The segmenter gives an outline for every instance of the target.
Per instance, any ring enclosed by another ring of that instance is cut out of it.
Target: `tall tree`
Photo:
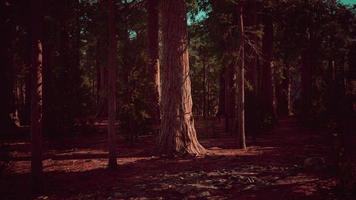
[[[108,38],[102,36],[107,34],[107,29],[99,29],[97,34],[96,45],[96,52],[97,86],[97,112],[96,114],[98,118],[107,118],[107,109],[106,111],[108,101],[107,96],[107,90],[108,84],[107,80],[108,78],[107,63],[105,57],[108,52],[106,47],[108,43]],[[99,0],[98,3],[99,11],[97,15],[96,22],[97,26],[104,24],[106,27],[107,23],[101,21],[105,19],[104,14],[106,14],[105,10],[106,6],[105,0]]]
[[[31,79],[32,77],[31,86],[32,86],[31,93],[32,91],[31,100],[31,150],[31,168],[32,180],[33,192],[37,193],[41,191],[43,182],[42,181],[42,87],[43,85],[42,80],[43,58],[43,38],[42,31],[43,9],[42,0],[32,0],[31,5],[31,23],[32,31],[31,29],[32,39],[32,56]]]
[[[245,62],[245,54],[244,39],[245,41],[244,34],[244,29],[243,10],[243,6],[241,2],[239,6],[238,4],[239,13],[240,13],[239,19],[240,23],[239,22],[240,32],[240,65],[237,66],[237,83],[236,81],[237,89],[237,123],[239,138],[239,147],[243,149],[246,149],[245,128],[245,93],[244,91],[245,87],[245,83],[244,85],[245,80],[244,76],[245,72],[244,68]]]
[[[273,95],[272,61],[273,51],[273,25],[272,16],[270,12],[266,9],[264,13],[263,20],[263,27],[264,25],[263,32],[262,50],[263,56],[262,77],[261,86],[262,86],[261,97],[260,95],[261,100],[262,110],[264,118],[268,117],[272,117],[273,121],[275,118],[275,114],[274,103],[275,103]]]
[[[12,16],[11,15],[13,12],[12,4],[7,5],[7,2],[0,2],[0,27],[2,31],[2,35],[0,38],[1,43],[0,48],[0,96],[1,100],[0,107],[0,131],[7,131],[15,126],[11,119],[10,115],[13,111],[13,96],[12,92],[14,83],[13,70],[13,64],[12,60],[13,60],[11,49],[11,45],[13,40],[13,29],[14,29]]]
[[[116,57],[117,43],[115,31],[114,8],[113,0],[107,0],[108,10],[108,36],[109,40],[108,51],[108,135],[109,157],[109,162],[108,164],[109,168],[117,168],[116,142],[116,133],[115,129],[116,115],[116,61],[115,63]]]
[[[200,155],[206,152],[205,148],[198,141],[193,119],[192,108],[191,84],[189,72],[189,60],[187,36],[187,30],[186,5],[184,0],[162,0],[161,5],[162,28],[163,40],[162,77],[162,94],[161,98],[162,112],[161,133],[160,131],[159,145],[161,153],[169,156],[186,154],[193,155]]]
[[[148,63],[147,74],[149,81],[149,91],[148,91],[150,106],[149,104],[151,117],[154,121],[154,124],[159,124],[160,110],[159,112],[160,90],[160,75],[159,52],[159,44],[158,40],[159,34],[159,0],[148,0],[146,5],[148,14],[147,22],[148,54],[149,58]]]

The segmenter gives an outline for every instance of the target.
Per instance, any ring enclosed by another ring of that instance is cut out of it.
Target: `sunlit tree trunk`
[[[43,184],[42,169],[42,87],[43,85],[42,80],[43,58],[43,52],[42,23],[42,10],[43,6],[41,0],[32,0],[31,5],[31,18],[32,16],[31,22],[32,46],[32,50],[31,83],[32,88],[31,103],[31,162],[32,188],[34,193],[38,193],[41,192]]]
[[[239,143],[239,147],[243,149],[246,149],[245,128],[245,98],[244,85],[245,79],[244,75],[245,71],[244,69],[245,65],[245,55],[244,39],[245,41],[244,34],[244,29],[243,10],[243,6],[242,4],[238,6],[238,10],[240,14],[239,18],[240,36],[240,56],[239,60],[240,60],[239,64],[237,67],[237,77],[236,81],[237,93],[237,124]]]
[[[168,156],[189,154],[190,155],[200,155],[205,153],[205,149],[198,141],[193,118],[192,107],[191,84],[189,73],[189,60],[187,36],[186,5],[184,0],[162,0],[161,7],[163,48],[162,69],[162,94],[161,98],[162,112],[162,116],[161,131],[159,139],[159,145],[161,153]]]
[[[116,61],[115,63],[116,57],[117,41],[116,39],[115,32],[114,9],[113,0],[107,0],[108,10],[108,34],[109,38],[108,53],[108,137],[109,155],[109,159],[108,168],[117,168],[116,142],[116,131],[115,127],[116,117]]]
[[[158,39],[159,35],[159,0],[148,0],[146,5],[147,5],[148,18],[147,21],[148,50],[149,59],[148,62],[147,74],[149,81],[149,90],[147,95],[149,95],[150,110],[150,114],[155,124],[159,124],[160,120],[160,79],[160,75],[159,52],[159,43]]]

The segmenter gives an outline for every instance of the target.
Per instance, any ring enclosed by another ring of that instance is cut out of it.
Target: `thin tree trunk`
[[[150,114],[154,121],[153,123],[158,125],[160,121],[160,74],[159,51],[159,43],[158,39],[159,35],[159,12],[158,8],[159,4],[159,0],[147,0],[147,7],[148,15],[147,24],[148,46],[148,52],[149,58],[147,72],[148,77],[149,81],[149,91],[148,91],[150,106]]]
[[[210,99],[211,101],[210,97],[211,89],[208,79],[206,82],[206,88],[207,86],[206,93],[206,108],[204,109],[206,109],[205,113],[206,111],[206,117],[204,118],[209,118],[210,114],[210,110],[211,106],[210,103],[211,103]]]
[[[12,6],[5,6],[5,2],[0,7],[0,28],[2,34],[0,38],[1,45],[0,46],[0,97],[1,101],[0,106],[0,133],[7,133],[15,127],[13,122],[10,117],[10,115],[13,111],[13,103],[14,97],[13,97],[14,75],[13,56],[11,50],[11,45],[13,41],[13,22],[11,18],[9,20],[8,16],[13,16]]]
[[[29,74],[27,74],[25,80],[25,93],[23,114],[22,123],[24,125],[30,125],[30,119],[31,95],[31,75]],[[29,52],[31,52],[30,50]]]
[[[31,165],[31,169],[33,193],[41,193],[43,185],[42,168],[42,85],[43,54],[42,41],[43,43],[42,34],[42,0],[32,0],[31,4],[32,18],[31,24],[32,30],[32,65],[31,70],[32,86],[31,93],[32,91],[31,100]]]
[[[283,71],[283,72],[285,79],[282,80],[282,83],[277,85],[278,103],[278,115],[286,116],[290,116],[291,114],[291,93],[290,74],[290,67],[288,63],[285,63],[285,65]]]
[[[192,107],[191,84],[189,72],[189,60],[187,36],[186,5],[184,0],[163,0],[161,3],[162,29],[163,35],[163,48],[162,71],[162,95],[161,99],[162,111],[162,116],[161,131],[159,141],[159,145],[161,153],[168,156],[189,154],[190,155],[200,155],[206,152],[205,148],[200,144],[197,138],[192,111]]]
[[[291,92],[292,88],[291,79],[291,73],[290,66],[288,65],[286,66],[287,70],[286,75],[287,75],[286,79],[287,89],[287,104],[288,116],[292,116],[293,114],[293,109],[292,96]]]
[[[236,97],[234,81],[235,77],[234,68],[234,63],[230,63],[225,73],[226,82],[225,87],[226,85],[226,95],[225,99],[226,115],[226,119],[225,124],[226,128],[226,132],[232,134],[235,126],[234,120],[235,122],[235,108],[236,106],[235,101]]]
[[[311,46],[309,47],[303,52],[302,56],[301,77],[301,96],[302,102],[301,109],[301,113],[304,119],[308,121],[311,114],[312,98],[313,79],[312,78],[312,63],[311,59],[313,59]]]
[[[237,77],[237,81],[236,86],[238,90],[237,101],[237,122],[239,138],[239,147],[243,149],[246,149],[245,128],[245,100],[244,83],[245,79],[244,76],[245,58],[244,53],[245,55],[244,48],[244,31],[243,10],[243,5],[239,5],[240,19],[240,30],[241,34],[240,43],[240,65],[238,66]]]
[[[108,40],[107,37],[103,37],[103,35],[107,35],[107,31],[108,30],[104,29],[100,30],[100,34],[97,38],[96,49],[96,57],[97,79],[97,106],[96,117],[100,119],[104,119],[108,117],[107,109],[106,109],[108,105],[108,96],[107,92],[108,84],[108,64],[105,57],[106,56],[108,55],[108,50],[106,46],[108,44]],[[98,2],[100,11],[102,12],[99,12],[99,16],[106,14],[107,7],[106,0],[99,0]],[[100,18],[97,18],[97,24],[102,23],[101,18],[102,20],[102,17],[98,17]],[[107,23],[103,24],[107,25]]]
[[[272,116],[273,120],[275,118],[273,92],[273,87],[272,68],[272,64],[273,42],[273,25],[272,18],[269,13],[266,12],[263,20],[264,30],[262,50],[263,50],[263,56],[262,79],[262,85],[261,83],[262,89],[261,93],[262,103],[262,111],[264,116]]]
[[[219,100],[217,117],[220,119],[222,117],[226,118],[225,109],[225,68],[223,68],[220,73],[219,78]]]
[[[258,41],[259,39],[255,33],[249,35],[250,41],[253,45],[256,45],[254,47],[249,44],[245,44],[245,55],[246,53],[245,64],[247,69],[246,72],[246,78],[251,84],[253,89],[251,93],[252,98],[257,98],[258,87],[258,83],[257,79],[258,77],[257,70],[258,58],[257,54],[256,49],[258,49]],[[245,1],[244,17],[245,19],[245,27],[252,28],[252,30],[256,30],[258,25],[257,22],[258,4],[257,0],[252,0],[248,1]]]
[[[206,75],[206,66],[204,58],[203,59],[203,116],[205,120],[207,116],[207,87],[206,78],[207,80]]]
[[[117,168],[116,142],[116,132],[115,128],[116,116],[116,64],[115,60],[116,54],[117,44],[115,35],[114,10],[113,0],[108,0],[108,34],[109,38],[108,55],[108,139],[109,153],[109,157],[108,168]]]

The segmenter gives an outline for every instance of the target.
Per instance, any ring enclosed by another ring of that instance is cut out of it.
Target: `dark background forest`
[[[356,2],[330,0],[114,0],[0,0],[0,199],[7,199],[261,199],[356,199]]]

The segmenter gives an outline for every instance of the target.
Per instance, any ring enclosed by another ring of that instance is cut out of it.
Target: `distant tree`
[[[161,96],[162,114],[161,131],[159,139],[159,145],[161,153],[169,156],[189,154],[190,155],[200,155],[205,153],[205,149],[198,141],[194,123],[192,109],[191,84],[189,72],[189,62],[188,45],[187,30],[186,5],[184,0],[162,0],[161,5],[161,17],[163,46],[162,69],[162,92]]]
[[[267,120],[272,124],[276,117],[275,105],[275,101],[273,91],[273,74],[272,70],[273,48],[273,19],[270,12],[267,7],[264,12],[263,21],[263,36],[262,43],[263,63],[262,67],[261,88],[260,99],[262,107],[262,111],[263,121]]]
[[[147,27],[148,49],[148,63],[147,74],[149,81],[149,90],[147,94],[149,97],[150,116],[153,120],[155,124],[159,124],[160,110],[159,112],[160,90],[160,75],[159,52],[159,44],[158,40],[159,34],[159,0],[148,0],[146,3],[148,15],[147,20]]]
[[[116,98],[116,57],[117,43],[115,31],[115,23],[114,15],[115,17],[113,0],[107,0],[108,18],[108,35],[109,39],[108,52],[108,135],[109,157],[109,162],[108,164],[109,168],[117,168],[116,142],[116,131],[115,127],[116,119],[116,103],[117,105]]]
[[[107,87],[108,81],[107,83],[108,75],[107,66],[108,64],[105,58],[106,54],[107,56],[108,49],[105,48],[108,43],[107,37],[103,37],[108,34],[106,29],[99,29],[96,35],[96,64],[97,84],[97,88],[96,105],[97,105],[96,112],[97,118],[103,118],[107,117],[107,110],[105,109],[108,105],[107,106],[108,101],[107,96]],[[106,3],[105,0],[99,0],[98,3],[99,10],[96,18],[96,22],[97,26],[107,25],[107,23],[103,21],[103,16],[105,13],[105,7]]]
[[[15,126],[11,119],[10,115],[13,111],[13,95],[12,91],[14,83],[14,76],[13,72],[14,70],[13,61],[13,56],[11,50],[11,46],[13,38],[14,33],[13,28],[14,30],[12,15],[13,9],[13,5],[6,5],[6,2],[0,2],[0,27],[2,31],[2,35],[0,38],[1,43],[0,48],[0,96],[1,100],[0,107],[0,131],[4,132],[8,131]]]
[[[42,79],[43,61],[43,37],[42,33],[43,19],[43,10],[42,0],[32,0],[31,5],[31,23],[32,31],[31,29],[32,39],[32,55],[31,78],[32,78],[31,85],[32,86],[31,90],[32,94],[31,101],[31,163],[31,169],[33,192],[36,193],[41,192],[43,184],[42,178],[42,104],[42,90],[43,84]]]

